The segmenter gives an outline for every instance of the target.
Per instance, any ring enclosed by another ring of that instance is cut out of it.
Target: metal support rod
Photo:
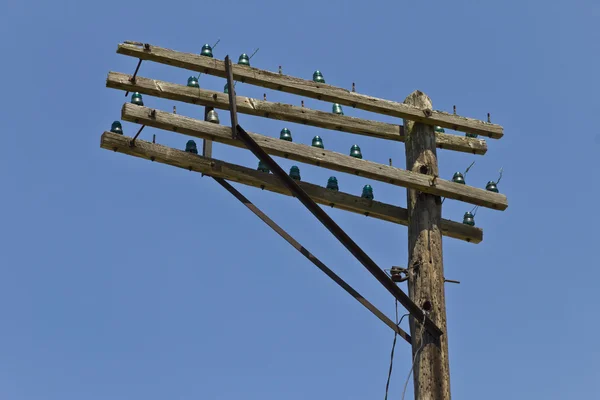
[[[347,292],[384,323],[409,343],[411,343],[411,337],[384,314],[367,300],[347,283],[304,247],[265,214],[255,205],[224,179],[213,177],[217,182],[227,190],[265,223],[323,272]]]
[[[238,136],[253,153],[258,158],[269,167],[269,168],[282,182],[300,201],[367,269],[409,312],[412,316],[420,321],[425,321],[425,325],[429,332],[435,337],[440,337],[443,333],[406,294],[402,291],[372,259],[336,224],[308,195],[248,134],[240,125],[237,125],[237,132]]]
[[[141,59],[139,59],[139,60],[133,75],[130,79],[130,82],[134,84],[135,84],[136,80],[136,76],[138,72],[140,67],[143,60]],[[129,92],[130,91],[126,91],[125,96],[126,97],[128,96]]]
[[[234,85],[233,81],[232,66],[231,61],[228,55],[225,58],[225,66],[227,81],[228,89],[229,87],[228,93],[230,108],[231,121],[232,131],[232,138],[237,138],[236,127],[238,126],[237,113],[236,98]]]
[[[454,280],[446,279],[443,281],[450,283],[460,284],[460,281]]]
[[[135,147],[135,142],[137,138],[145,127],[145,125],[142,125],[134,137],[130,142],[130,147]]]

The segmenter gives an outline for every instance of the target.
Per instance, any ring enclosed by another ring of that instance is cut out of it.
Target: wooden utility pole
[[[256,213],[248,200],[222,180],[226,180],[297,198],[410,313],[410,334],[402,337],[412,344],[415,400],[450,400],[449,362],[442,247],[442,235],[472,243],[481,243],[484,231],[477,227],[470,211],[465,213],[461,222],[441,218],[441,197],[501,211],[508,207],[508,200],[491,181],[485,186],[467,185],[463,173],[439,174],[436,149],[479,155],[487,154],[487,144],[480,136],[499,140],[504,134],[503,126],[487,122],[458,115],[432,109],[431,100],[423,92],[415,91],[401,103],[358,93],[324,82],[324,78],[302,79],[242,64],[232,65],[229,56],[222,60],[200,54],[185,53],[140,42],[126,42],[118,45],[117,53],[139,59],[133,75],[110,71],[106,83],[107,87],[206,107],[204,121],[144,106],[139,101],[123,104],[120,119],[143,126],[133,138],[126,137],[118,125],[102,135],[101,148],[211,176]],[[333,131],[405,143],[406,169],[370,161],[354,154],[328,148],[301,134],[292,142],[264,134],[248,132],[237,122],[237,113],[312,126]],[[316,203],[406,226],[408,230],[408,263],[406,268],[394,267],[388,275]],[[226,79],[231,89],[235,80],[247,84],[302,96],[334,104],[333,112],[328,112],[302,107],[236,95],[233,91],[224,93],[143,77],[137,75],[142,59]],[[285,172],[272,156],[286,159],[372,180],[384,184],[404,187],[407,191],[407,209],[380,202],[364,191],[359,197],[359,188],[353,189],[355,194],[339,191],[337,179],[317,184],[296,180]],[[145,126],[204,140],[202,155],[191,149],[182,150],[136,139]],[[212,158],[212,142],[249,150],[260,160],[259,170]],[[405,120],[403,125],[350,116],[334,111],[341,105]],[[231,126],[220,125],[216,119],[206,120],[212,108],[230,111]],[[316,259],[286,233],[287,241],[314,263]],[[262,219],[280,234],[284,231],[263,215]],[[397,333],[397,327],[387,318],[377,314],[376,315]],[[398,285],[408,280],[408,296]]]
[[[410,332],[413,339],[412,348],[414,363],[414,391],[416,400],[450,400],[450,390],[448,346],[442,250],[441,213],[441,197],[413,189],[407,189],[407,204],[409,220],[408,229],[408,264],[409,271],[408,290],[410,299],[425,310],[436,325],[446,333],[436,340],[422,327],[421,322],[411,317]],[[436,148],[436,139],[433,126],[404,120],[406,139],[405,149],[407,170],[435,177],[432,184],[439,175]],[[407,97],[404,103],[424,110],[425,115],[432,108],[431,100],[422,92],[415,91]]]

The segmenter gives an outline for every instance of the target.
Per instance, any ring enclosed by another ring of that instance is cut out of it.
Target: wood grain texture
[[[303,124],[333,130],[390,140],[404,142],[403,126],[335,114],[287,104],[270,102],[242,96],[236,96],[236,103],[238,113]],[[227,94],[209,90],[195,88],[163,81],[136,76],[136,82],[132,83],[130,79],[132,75],[114,72],[109,72],[106,83],[106,87],[133,92],[137,91],[143,94],[177,101],[229,110],[229,100]],[[436,133],[436,144],[438,148],[482,155],[486,153],[487,147],[485,140],[443,133]]]
[[[253,139],[269,154],[338,171],[352,174],[403,187],[415,189],[428,193],[467,202],[472,204],[499,210],[504,210],[508,207],[506,196],[485,190],[440,179],[390,166],[352,157],[347,155],[306,145],[286,141],[254,133],[250,133]],[[129,121],[200,138],[207,139],[241,148],[246,148],[241,140],[231,138],[230,128],[174,114],[126,103],[122,110],[122,120]]]
[[[373,112],[433,125],[437,125],[453,130],[477,134],[497,139],[503,136],[503,128],[499,125],[493,124],[440,111],[428,110],[422,110],[405,104],[377,98],[361,94],[345,89],[326,84],[322,84],[256,68],[238,65],[233,65],[232,71],[234,79],[245,83],[325,101],[340,104]],[[191,53],[186,53],[149,45],[147,49],[134,44],[124,43],[118,46],[117,53],[142,59],[156,62],[220,77],[225,77],[225,68],[224,61]]]
[[[441,215],[442,211],[441,198],[409,188],[407,192],[407,200],[409,221],[408,230],[408,290],[410,299],[418,305],[426,309],[425,303],[430,303],[430,318],[446,334],[436,338],[423,329],[421,322],[411,318],[410,323],[413,355],[415,359],[414,370],[414,391],[416,400],[450,400],[450,381],[448,351],[448,343],[442,250]],[[438,167],[434,132],[432,126],[405,120],[407,139],[405,149],[407,170],[432,176],[438,175]],[[423,92],[415,91],[404,101],[410,105],[424,109],[432,107],[431,101]]]
[[[274,175],[261,172],[253,169],[208,158],[165,146],[137,139],[134,147],[129,146],[132,138],[104,131],[101,138],[101,148],[122,153],[156,162],[177,167],[215,177],[229,180],[281,194],[291,196],[290,192]],[[406,226],[408,222],[407,210],[401,207],[366,199],[346,193],[332,191],[320,186],[305,182],[297,182],[314,201],[320,204]],[[483,233],[481,229],[450,220],[442,220],[441,225],[443,234],[449,237],[473,243],[480,243],[483,239]]]

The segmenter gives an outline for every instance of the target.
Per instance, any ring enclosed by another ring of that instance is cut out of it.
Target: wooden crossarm
[[[134,147],[129,145],[133,138],[109,132],[104,132],[101,137],[101,148],[153,161],[159,163],[173,166],[215,177],[229,180],[250,186],[289,196],[290,192],[273,174],[269,174],[249,168],[189,153],[162,145],[137,139]],[[320,204],[406,226],[408,222],[408,211],[404,208],[364,198],[339,191],[333,191],[317,185],[305,182],[298,182],[314,201]],[[446,219],[442,219],[441,226],[443,235],[453,238],[473,243],[480,243],[483,239],[483,233],[482,229]]]
[[[272,102],[241,96],[236,96],[237,111],[244,114],[297,123],[333,130],[390,140],[404,142],[405,138],[403,126],[399,125],[335,114],[292,105]],[[227,94],[200,88],[195,88],[163,81],[136,76],[135,82],[131,82],[132,75],[115,72],[109,72],[106,83],[106,87],[154,96],[156,97],[227,110],[229,109],[229,100]],[[482,155],[486,153],[487,147],[486,140],[443,133],[436,133],[436,144],[438,148]]]
[[[503,137],[503,128],[499,125],[444,112],[431,110],[426,111],[402,103],[376,98],[331,85],[319,83],[247,66],[233,65],[232,71],[234,79],[241,82],[308,97],[349,106],[364,110],[433,125],[437,125],[453,130],[477,134],[496,139]],[[118,45],[117,53],[142,59],[156,62],[220,77],[225,77],[225,68],[224,61],[196,54],[180,52],[151,45],[141,46],[134,44],[124,43]]]
[[[268,154],[282,157],[376,180],[403,187],[415,189],[423,192],[454,199],[489,208],[503,210],[508,207],[506,195],[456,183],[427,175],[352,157],[347,155],[302,144],[290,142],[276,138],[253,133],[252,136]],[[133,122],[238,147],[245,148],[244,143],[238,139],[231,139],[231,128],[183,116],[132,104],[125,103],[122,110],[122,120]]]

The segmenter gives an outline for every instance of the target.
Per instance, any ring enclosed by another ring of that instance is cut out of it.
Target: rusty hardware
[[[390,270],[390,273],[392,281],[398,283],[408,280],[408,270],[397,266],[393,266]]]

